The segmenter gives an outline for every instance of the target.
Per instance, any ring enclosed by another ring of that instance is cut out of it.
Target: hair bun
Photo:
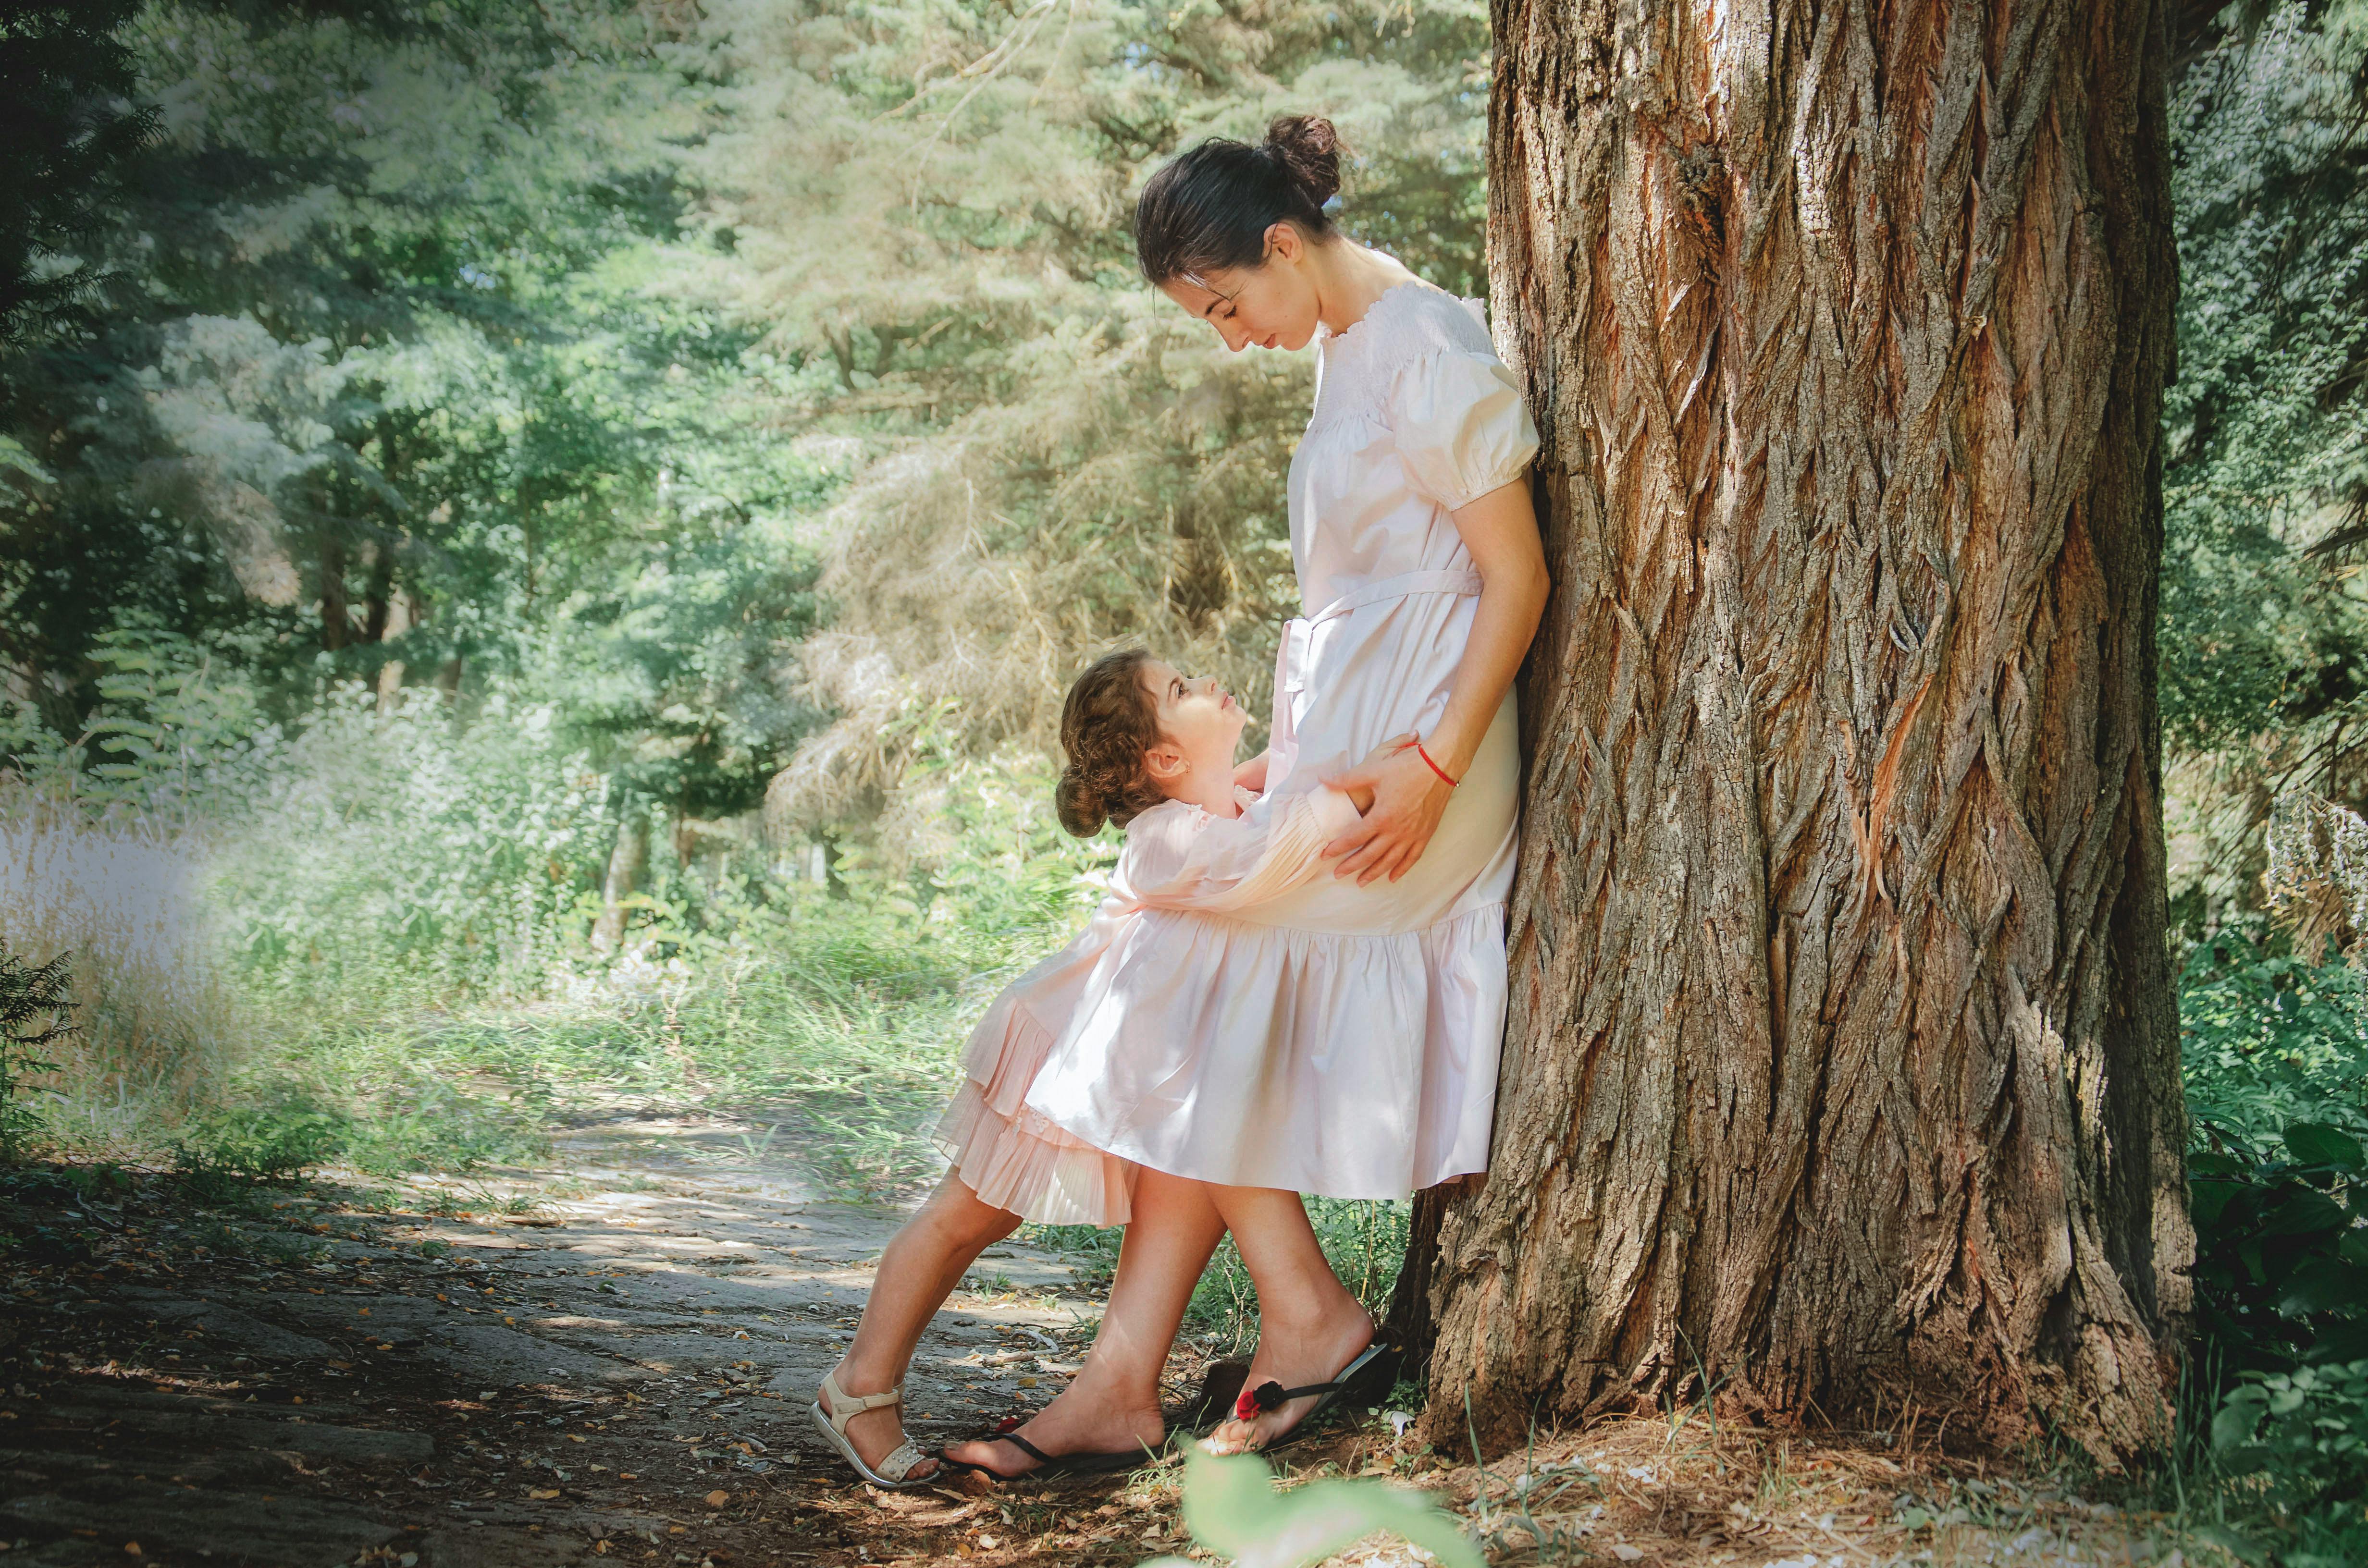
[[[1268,128],[1265,148],[1281,161],[1292,181],[1305,193],[1312,207],[1320,208],[1340,189],[1339,160],[1341,148],[1336,129],[1328,119],[1319,116],[1294,115],[1275,118]]]
[[[1055,813],[1064,831],[1078,838],[1090,838],[1099,832],[1109,816],[1108,804],[1102,790],[1074,763],[1064,769],[1055,790]]]

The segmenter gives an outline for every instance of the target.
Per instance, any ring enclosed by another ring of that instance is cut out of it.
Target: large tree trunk
[[[1523,688],[1532,756],[1511,941],[1514,990],[1491,1181],[1444,1203],[1432,1269],[1434,1436],[1462,1436],[1466,1389],[1486,1440],[1517,1438],[1525,1423],[1712,1385],[1744,1411],[1846,1419],[1917,1403],[1999,1443],[2050,1423],[2111,1461],[2161,1432],[2191,1256],[2174,1008],[2166,958],[2154,638],[2160,505],[2156,413],[2172,354],[2164,20],[2157,0],[1841,1],[1497,0],[1490,249],[1498,324],[1546,434],[1538,471],[1557,592]]]

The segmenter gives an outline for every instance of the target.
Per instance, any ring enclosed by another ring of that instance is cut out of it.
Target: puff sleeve
[[[1217,912],[1251,906],[1312,881],[1322,865],[1322,847],[1359,817],[1354,804],[1338,790],[1322,788],[1266,797],[1249,803],[1239,816],[1224,819],[1190,806],[1172,805],[1147,812],[1132,823],[1111,883],[1112,896],[1133,907],[1167,907]]]
[[[1451,512],[1522,476],[1541,442],[1513,373],[1493,354],[1458,347],[1441,349],[1415,358],[1400,371],[1393,389],[1391,414],[1397,449],[1411,487]]]

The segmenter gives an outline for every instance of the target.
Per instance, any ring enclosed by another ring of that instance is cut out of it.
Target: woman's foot
[[[901,1405],[885,1405],[852,1416],[845,1425],[844,1435],[866,1465],[876,1471],[905,1440],[901,1420]],[[872,1382],[849,1374],[844,1361],[831,1374],[842,1394],[851,1399],[872,1391]],[[902,1479],[916,1482],[932,1476],[941,1466],[933,1456],[916,1463]],[[816,1398],[826,1411],[831,1407],[827,1394],[818,1385]]]
[[[1014,1432],[1054,1460],[1076,1455],[1139,1451],[1157,1454],[1165,1439],[1165,1425],[1156,1400],[1132,1409],[1112,1403],[1075,1383]],[[1038,1461],[1015,1443],[983,1438],[951,1445],[945,1449],[946,1457],[958,1464],[977,1468],[1008,1480],[1038,1468]]]
[[[1279,1321],[1275,1314],[1262,1314],[1260,1339],[1242,1389],[1253,1392],[1270,1381],[1289,1389],[1331,1381],[1373,1340],[1378,1330],[1370,1316],[1349,1298],[1338,1311],[1296,1323]],[[1246,1419],[1228,1419],[1212,1429],[1201,1446],[1215,1455],[1256,1452],[1279,1440],[1306,1418],[1322,1396],[1306,1395]]]

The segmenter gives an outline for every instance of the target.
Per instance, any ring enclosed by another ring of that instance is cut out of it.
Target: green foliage
[[[832,629],[806,651],[815,687],[839,712],[775,790],[774,810],[808,824],[860,825],[895,797],[912,756],[889,715],[949,703],[972,756],[1019,743],[1049,751],[1064,679],[1103,643],[1139,637],[1190,667],[1213,670],[1260,712],[1279,624],[1300,607],[1289,560],[1284,478],[1309,403],[1311,356],[1223,353],[1212,334],[1144,286],[1127,229],[1133,191],[1156,163],[1211,132],[1254,138],[1284,108],[1330,113],[1352,151],[1342,224],[1447,288],[1480,293],[1487,16],[1465,0],[1338,6],[1012,7],[978,1],[787,10],[757,0],[725,0],[673,46],[676,59],[714,85],[717,128],[692,163],[734,239],[728,264],[807,376],[787,407],[803,426],[844,436],[854,468],[827,546]]]
[[[2286,1568],[2351,1568],[2368,1556],[2368,1359],[2302,1367],[2287,1372],[2252,1372],[2225,1401],[2212,1425],[2212,1443],[2221,1463],[2234,1475],[2262,1478],[2273,1524],[2283,1534],[2277,1561]]]
[[[2349,1358],[2368,1353],[2368,1232],[2359,1228],[2368,1218],[2368,1161],[2358,1140],[2326,1123],[2296,1122],[2288,1126],[2275,1154],[2197,1151],[2190,1158],[2192,1211],[2199,1239],[2193,1275],[2198,1290],[2199,1328],[2224,1356],[2228,1370],[2287,1364],[2301,1358]]]
[[[58,1064],[43,1058],[40,1051],[71,1030],[66,957],[63,954],[37,966],[8,951],[5,941],[0,941],[0,1157],[14,1155],[24,1136],[40,1123],[27,1101],[26,1078],[58,1070]]]
[[[102,223],[101,206],[119,188],[125,163],[155,129],[157,110],[126,101],[136,86],[136,64],[120,32],[139,8],[139,0],[19,0],[0,17],[0,163],[10,174],[0,185],[0,346],[20,343],[67,312],[101,279],[101,268],[77,251]]]
[[[285,1181],[336,1163],[381,1177],[415,1172],[462,1173],[492,1163],[535,1158],[544,1153],[544,1139],[506,1101],[451,1083],[432,1072],[378,1062],[375,1074],[338,1082],[322,1075],[309,1085],[282,1076],[241,1083],[186,1122],[174,1144],[176,1166],[190,1182],[219,1185],[227,1180]]]
[[[2364,1025],[2362,980],[2349,964],[2309,965],[2289,953],[2268,951],[2239,932],[2226,931],[2189,950],[2180,991],[2183,1078],[2192,1128],[2203,1146],[2248,1158],[2267,1157],[2289,1124],[2304,1120],[2331,1121],[2358,1136],[2368,1136],[2368,1025]]]
[[[2362,1498],[2368,1498],[2368,1024],[2359,976],[2346,964],[2314,967],[2228,933],[2192,951],[2182,980],[2183,1071],[2191,1111],[2190,1195],[2196,1241],[2196,1422],[2209,1422],[2211,1446],[2180,1460],[2223,1517],[2216,1528],[2252,1556],[2255,1540],[2273,1540],[2279,1562],[2309,1567],[2359,1561]]]
[[[331,1162],[343,1153],[347,1142],[343,1119],[308,1103],[299,1102],[232,1106],[192,1119],[176,1148],[176,1163],[183,1173],[201,1182],[216,1175],[268,1180],[292,1178]]]
[[[1448,1568],[1483,1568],[1485,1558],[1456,1521],[1418,1493],[1377,1481],[1326,1479],[1280,1491],[1269,1466],[1255,1455],[1214,1456],[1195,1446],[1187,1449],[1181,1516],[1200,1546],[1229,1557],[1237,1568],[1304,1568],[1379,1530],[1405,1538]],[[1187,1559],[1163,1556],[1142,1568],[1182,1568]]]
[[[2177,381],[2166,391],[2163,426],[2165,516],[2160,687],[2166,739],[2173,754],[2173,875],[2210,904],[2260,905],[2260,826],[2271,798],[2297,782],[2344,802],[2368,796],[2357,735],[2368,697],[2368,609],[2359,569],[2368,532],[2368,184],[2361,180],[2368,9],[2356,2],[2260,4],[2187,62],[2171,101],[2173,205],[2180,261]]]

